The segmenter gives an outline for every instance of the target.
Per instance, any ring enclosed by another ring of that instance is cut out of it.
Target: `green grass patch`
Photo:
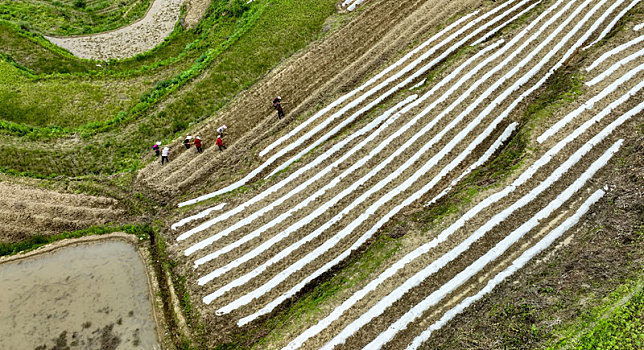
[[[16,65],[22,66],[28,69],[35,74],[54,73],[72,73],[85,72],[96,68],[94,63],[88,60],[77,59],[65,53],[58,51],[37,41],[33,34],[24,32],[18,27],[9,22],[4,21],[0,21],[0,41],[3,44],[0,48],[0,52],[7,57],[11,57],[11,61]]]
[[[139,240],[143,240],[148,239],[148,235],[151,231],[150,225],[124,225],[122,226],[93,226],[87,229],[80,230],[71,232],[67,232],[51,236],[37,235],[23,241],[14,243],[0,243],[0,256],[5,256],[14,255],[18,253],[30,251],[50,243],[65,239],[70,239],[93,235],[102,235],[115,232],[124,232],[130,234],[136,235]]]
[[[203,72],[213,58],[226,49],[244,34],[244,28],[252,25],[253,16],[242,17],[240,21],[227,17],[216,21],[212,34],[208,37],[212,43],[221,43],[214,49],[208,49],[189,69],[182,72],[176,77],[159,81],[146,93],[140,94],[146,83],[140,79],[128,79],[124,82],[115,78],[85,78],[81,76],[72,78],[65,76],[54,75],[46,79],[22,79],[0,87],[0,98],[8,102],[1,107],[0,114],[6,122],[0,124],[0,130],[7,134],[19,136],[29,136],[32,140],[62,136],[67,134],[81,133],[87,136],[108,130],[119,124],[135,118],[160,100]],[[145,61],[152,55],[140,55],[124,63]],[[10,63],[0,61],[0,72],[12,70]],[[169,50],[178,46],[173,44],[163,47]],[[181,41],[174,41],[181,46]],[[106,64],[106,68],[110,69],[110,65]]]
[[[15,67],[8,62],[4,61],[0,61],[0,84],[3,85],[8,86],[11,84],[19,84],[27,80],[21,72],[19,68]]]
[[[25,29],[51,35],[62,35],[60,36],[87,34],[102,32],[125,26],[144,16],[152,1],[147,0],[59,0],[50,2],[25,0],[0,1],[0,19],[16,23]]]
[[[71,131],[79,133],[86,141],[80,146],[55,150],[27,148],[16,145],[0,148],[0,166],[14,171],[47,176],[53,173],[73,176],[81,174],[103,174],[134,170],[141,166],[139,154],[150,152],[146,141],[169,140],[192,125],[206,118],[227,103],[238,93],[259,79],[283,59],[298,51],[319,36],[325,19],[334,12],[334,0],[307,0],[295,2],[286,0],[275,0],[266,2],[256,2],[234,22],[234,34],[217,47],[208,49],[189,69],[174,77],[158,83],[127,111],[122,111],[111,118],[72,129],[62,129],[58,127],[26,127],[9,123],[0,126],[4,133],[33,140],[44,140],[65,135]],[[164,110],[155,114],[150,113],[150,108],[191,81],[195,77],[203,74],[207,77],[181,91],[181,98],[174,99]],[[134,121],[139,127],[125,129],[121,126]],[[214,11],[211,16],[222,16]],[[17,159],[11,156],[20,154]]]
[[[17,68],[6,62],[0,61],[0,76],[12,77],[0,80],[0,115],[5,123],[0,124],[0,128],[6,133],[15,134],[22,136],[32,134],[37,131],[44,132],[49,136],[61,134],[68,128],[83,125],[92,125],[103,120],[108,120],[121,111],[132,107],[139,98],[140,91],[146,89],[145,82],[135,80],[125,83],[110,79],[76,79],[72,80],[61,78],[49,79],[35,83],[21,75]],[[41,126],[49,126],[52,130],[37,128]]]
[[[183,31],[178,24],[173,32],[160,44],[151,50],[127,59],[111,60],[99,63],[95,60],[81,59],[61,48],[52,44],[41,36],[24,30],[18,26],[10,22],[0,20],[0,38],[5,45],[0,46],[0,54],[11,58],[8,62],[25,67],[42,79],[53,75],[57,76],[62,75],[67,78],[87,76],[102,76],[129,77],[144,74],[148,75],[157,73],[160,68],[166,68],[179,62],[179,67],[173,67],[174,71],[188,65],[205,50],[203,42],[210,44],[222,41],[209,37],[210,33],[201,33],[197,30]],[[218,30],[213,33],[221,36],[227,34],[223,33]]]
[[[110,94],[100,96],[86,84],[88,80],[70,80],[84,86],[68,86],[64,94],[53,94],[43,86],[48,83],[53,84],[55,89],[59,79],[38,80],[38,89],[16,89],[15,85],[2,90],[6,101],[13,99],[13,103],[8,103],[5,107],[6,111],[0,111],[8,123],[0,124],[0,130],[12,135],[25,136],[35,139],[58,137],[65,134],[78,133],[88,136],[109,130],[117,125],[135,118],[163,98],[176,90],[204,71],[215,58],[235,43],[254,23],[261,15],[263,7],[254,7],[255,11],[248,11],[241,14],[239,20],[229,16],[217,16],[216,32],[223,41],[209,49],[196,60],[191,67],[173,78],[160,81],[150,90],[139,97],[139,101],[131,107],[120,105],[116,108],[105,108],[105,102],[112,100],[133,100],[133,98],[123,98],[123,92],[115,91],[114,87],[127,88],[135,85],[135,81],[111,85],[107,82],[98,85],[105,85]],[[87,114],[93,114],[95,109],[88,109],[87,105],[94,102],[103,104],[103,112],[79,128],[69,129],[68,126],[75,126],[87,119]],[[26,90],[30,95],[40,99],[44,98],[44,103],[34,104],[32,99],[26,99],[17,94]],[[46,112],[68,111],[64,116]],[[18,124],[30,124],[31,128],[21,128]],[[228,24],[227,30],[222,30],[221,24]],[[42,127],[46,122],[55,127]],[[105,115],[116,115],[106,119]],[[216,11],[221,11],[221,3]],[[61,105],[67,102],[72,106]],[[79,111],[77,109],[88,110],[89,112]],[[78,116],[70,119],[70,115]],[[93,85],[96,79],[91,79]]]
[[[557,332],[562,335],[550,346],[546,350],[569,349],[587,350],[602,349],[644,349],[644,289],[644,278],[637,281],[630,281],[620,286],[604,299],[603,303],[589,310],[579,317],[576,322]]]
[[[615,311],[609,318],[600,320],[592,330],[582,336],[579,343],[575,348],[582,350],[605,349],[625,349],[634,350],[644,348],[644,293],[641,289],[626,305],[618,307]]]

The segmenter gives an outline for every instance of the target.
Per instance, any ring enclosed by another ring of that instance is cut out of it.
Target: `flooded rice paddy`
[[[160,349],[144,264],[134,245],[120,240],[105,240],[59,248],[50,252],[7,262],[0,265],[0,335],[5,349]]]

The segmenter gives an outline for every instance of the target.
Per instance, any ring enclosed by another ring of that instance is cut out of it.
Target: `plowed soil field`
[[[643,48],[641,42],[623,50],[602,46],[616,19],[639,9],[627,1],[512,0],[503,2],[471,1],[383,1],[367,3],[349,22],[280,67],[195,131],[193,135],[212,135],[220,124],[228,124],[230,147],[223,152],[208,146],[203,156],[179,151],[180,143],[173,146],[176,155],[168,165],[152,164],[139,175],[140,182],[154,191],[172,195],[193,191],[199,194],[173,201],[181,208],[167,231],[172,257],[180,262],[177,270],[188,277],[188,289],[216,343],[233,339],[233,335],[264,323],[342,269],[346,262],[363,253],[384,231],[413,214],[439,206],[465,178],[522,139],[530,145],[495,186],[483,187],[470,201],[426,231],[408,230],[395,253],[353,286],[338,293],[325,309],[297,322],[262,347],[295,349],[418,348],[470,306],[563,239],[609,191],[605,173],[624,146],[638,137],[642,121],[644,66],[638,54]],[[569,70],[589,66],[584,84],[575,87],[575,99],[561,105],[548,119],[528,119],[531,107]],[[278,121],[266,100],[281,94],[288,115]]]
[[[0,242],[5,243],[15,242],[27,239],[35,235],[47,235],[84,229],[94,225],[104,225],[110,223],[121,223],[127,215],[123,207],[115,200],[111,198],[63,193],[36,187],[5,182],[0,182]]]
[[[510,337],[480,310],[495,309],[508,298],[518,299],[538,271],[557,270],[546,261],[579,266],[576,254],[553,256],[569,245],[579,254],[590,227],[616,225],[610,237],[626,232],[639,246],[626,248],[606,266],[624,265],[624,275],[641,261],[641,217],[642,199],[642,141],[644,137],[644,60],[643,6],[638,0],[349,0],[339,1],[318,40],[282,62],[206,120],[190,127],[189,134],[203,139],[204,153],[182,146],[183,136],[171,143],[170,163],[152,162],[128,180],[110,177],[109,184],[128,182],[133,199],[148,214],[137,222],[156,220],[147,226],[171,338],[191,335],[202,344],[277,349],[377,349],[542,347],[547,339]],[[32,237],[125,222],[129,211],[115,199],[59,192],[26,184],[0,182],[0,243],[21,241]],[[130,56],[153,47],[174,28],[182,1],[156,1],[144,19],[120,30],[86,37],[50,39],[80,56],[99,59]],[[224,68],[203,73],[154,106],[156,112],[180,99],[193,100],[194,85],[204,81],[253,78],[224,76]],[[187,26],[197,24],[208,4],[194,0],[188,4]],[[610,216],[616,200],[629,210],[622,221]],[[224,151],[213,145],[219,127],[225,124]],[[286,115],[279,120],[271,101],[280,95]],[[462,340],[463,334],[488,328],[493,330],[469,338],[478,345]],[[594,250],[603,257],[616,250],[607,243]],[[538,326],[532,322],[534,335],[554,324]],[[254,52],[271,52],[271,42]],[[482,326],[469,326],[472,319],[481,320]],[[272,6],[269,0],[252,6]],[[225,58],[213,64],[226,67]]]

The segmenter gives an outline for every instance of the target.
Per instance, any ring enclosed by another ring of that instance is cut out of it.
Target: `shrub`
[[[240,17],[243,13],[249,9],[249,6],[245,0],[230,0],[225,8],[225,12],[229,13],[230,14],[234,17]]]
[[[31,32],[31,24],[28,22],[22,21],[18,21],[17,25],[18,24],[20,28],[20,29],[27,32]]]

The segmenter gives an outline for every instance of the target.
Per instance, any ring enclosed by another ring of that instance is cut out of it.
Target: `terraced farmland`
[[[76,56],[82,58],[100,60],[106,60],[118,58],[128,58],[143,53],[152,49],[163,42],[172,32],[179,17],[181,6],[181,1],[155,1],[142,19],[131,25],[110,32],[81,37],[45,37],[51,42],[68,50]]]
[[[84,229],[93,225],[102,225],[124,221],[127,216],[126,210],[116,200],[111,198],[69,194],[40,189],[29,186],[0,182],[1,198],[0,217],[2,221],[0,225],[0,242],[5,243],[19,241],[31,238],[32,235],[41,234],[49,235],[63,231],[74,231]],[[29,230],[24,229],[29,226]]]
[[[209,316],[215,332],[231,321],[241,328],[267,317],[369,245],[381,229],[402,212],[426,203],[433,205],[458,178],[484,162],[515,129],[523,108],[548,79],[590,44],[599,42],[619,18],[635,4],[624,1],[560,1],[541,4],[534,1],[510,1],[462,16],[360,86],[347,93],[288,131],[277,135],[256,154],[264,161],[242,178],[212,193],[179,203],[179,207],[210,199],[286,169],[276,181],[236,203],[200,211],[173,224],[178,245],[174,247],[196,283],[189,288],[202,301],[201,310]],[[287,348],[418,348],[437,330],[549,247],[579,221],[594,203],[605,195],[604,185],[593,180],[620,149],[630,126],[642,116],[642,68],[638,52],[622,58],[617,52],[605,58],[613,63],[594,63],[579,105],[535,138],[539,145],[528,163],[501,187],[488,192],[442,228],[404,246],[357,290],[274,345]],[[425,79],[427,72],[453,54],[474,43],[474,47],[445,75],[421,91],[408,89]],[[356,128],[338,135],[385,100],[391,107]],[[492,35],[528,13],[524,23],[503,38]],[[318,148],[316,156],[306,156]]]
[[[3,1],[0,5],[0,19],[19,23],[26,28],[32,28],[43,33],[53,35],[70,35],[87,34],[114,29],[128,24],[142,17],[150,6],[151,2],[134,0],[119,1],[99,0],[87,0],[37,1]]]
[[[576,347],[603,318],[640,299],[644,258],[644,202],[643,189],[644,112],[644,8],[639,0],[358,0],[297,2],[288,0],[213,1],[206,12],[204,3],[190,2],[187,17],[179,13],[180,4],[158,1],[143,20],[118,30],[83,38],[49,39],[78,56],[99,59],[138,57],[102,62],[105,67],[64,54],[55,58],[82,72],[69,75],[34,70],[46,60],[32,60],[34,49],[7,49],[0,67],[9,73],[0,84],[13,99],[2,122],[0,170],[14,176],[39,177],[34,183],[66,190],[62,193],[1,182],[0,214],[0,230],[11,243],[29,237],[21,228],[31,222],[46,235],[98,226],[133,223],[145,227],[138,240],[147,240],[168,344],[180,348],[327,349],[547,348]],[[48,107],[26,116],[45,89],[74,91],[86,81],[102,92],[118,89],[120,97],[99,95],[82,107],[77,96],[90,96],[90,90],[55,103],[69,105],[59,117],[49,116]],[[167,165],[150,155],[148,146],[159,139],[172,150]],[[201,136],[205,147],[203,154],[181,145],[185,135]],[[269,101],[282,95],[286,116],[278,120]],[[225,150],[214,146],[218,126],[226,124]],[[592,277],[566,282],[569,275],[593,269]],[[535,288],[546,301],[540,304],[527,297]],[[624,339],[615,334],[615,342],[640,344],[635,336]],[[6,36],[18,44],[28,34],[17,32]],[[538,278],[558,282],[536,288]],[[192,18],[185,30],[175,22]],[[26,86],[30,102],[18,98]],[[518,308],[506,301],[511,297],[522,302]],[[30,45],[45,45],[35,36]],[[641,317],[629,320],[635,328]]]

